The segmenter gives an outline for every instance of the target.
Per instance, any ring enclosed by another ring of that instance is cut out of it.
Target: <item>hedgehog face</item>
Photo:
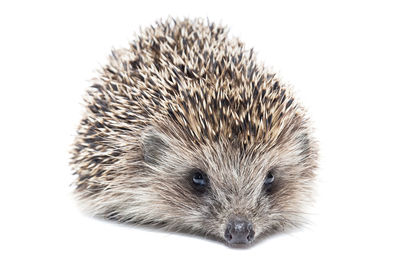
[[[221,139],[206,145],[198,145],[186,142],[158,131],[146,131],[142,139],[143,156],[145,169],[151,183],[153,197],[158,204],[146,213],[148,217],[152,217],[152,221],[160,223],[172,229],[194,232],[215,237],[233,245],[250,243],[256,238],[262,235],[266,235],[289,226],[298,225],[301,219],[301,203],[309,198],[311,177],[309,156],[312,149],[310,141],[306,134],[300,131],[294,135],[299,137],[283,139],[278,146],[272,147],[268,144],[254,144],[243,148],[234,143]],[[180,132],[181,137],[185,134]]]

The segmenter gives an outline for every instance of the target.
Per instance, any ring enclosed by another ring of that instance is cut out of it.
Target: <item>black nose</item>
[[[247,244],[253,241],[255,233],[253,229],[253,227],[251,223],[244,219],[232,219],[228,224],[225,233],[225,238],[228,243],[233,244]]]

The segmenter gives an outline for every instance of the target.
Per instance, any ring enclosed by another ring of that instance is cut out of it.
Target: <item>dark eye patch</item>
[[[206,173],[200,170],[196,169],[191,172],[190,173],[189,177],[191,185],[196,192],[200,193],[204,193],[208,187],[209,185],[209,179]]]
[[[275,179],[274,173],[271,171],[269,171],[264,179],[264,187],[266,191],[270,191],[270,190],[272,187],[273,183]]]

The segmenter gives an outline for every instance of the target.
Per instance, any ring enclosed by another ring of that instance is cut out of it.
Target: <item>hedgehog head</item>
[[[308,201],[310,197],[314,164],[313,160],[314,152],[313,142],[304,121],[299,115],[294,114],[289,124],[280,125],[275,136],[264,136],[250,141],[240,135],[221,135],[217,138],[197,139],[185,128],[175,122],[159,123],[156,129],[153,125],[145,130],[141,139],[141,145],[143,156],[143,168],[146,172],[148,191],[145,196],[151,195],[155,201],[151,211],[146,212],[147,217],[152,213],[151,221],[157,221],[163,218],[164,225],[180,230],[191,231],[225,240],[230,244],[249,243],[259,236],[268,234],[286,227],[298,225],[302,220],[302,203]]]

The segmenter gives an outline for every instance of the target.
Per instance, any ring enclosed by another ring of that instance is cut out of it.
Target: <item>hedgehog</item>
[[[229,37],[227,27],[201,19],[178,19],[168,18],[142,30],[126,48],[113,49],[107,63],[93,80],[85,95],[85,111],[79,125],[71,153],[71,165],[75,175],[74,194],[85,211],[94,216],[116,221],[199,235],[224,242],[229,246],[247,246],[258,238],[303,225],[307,208],[311,202],[318,156],[317,144],[306,110],[294,97],[290,87],[281,81],[278,76],[256,61],[254,50],[248,48],[237,38]]]

